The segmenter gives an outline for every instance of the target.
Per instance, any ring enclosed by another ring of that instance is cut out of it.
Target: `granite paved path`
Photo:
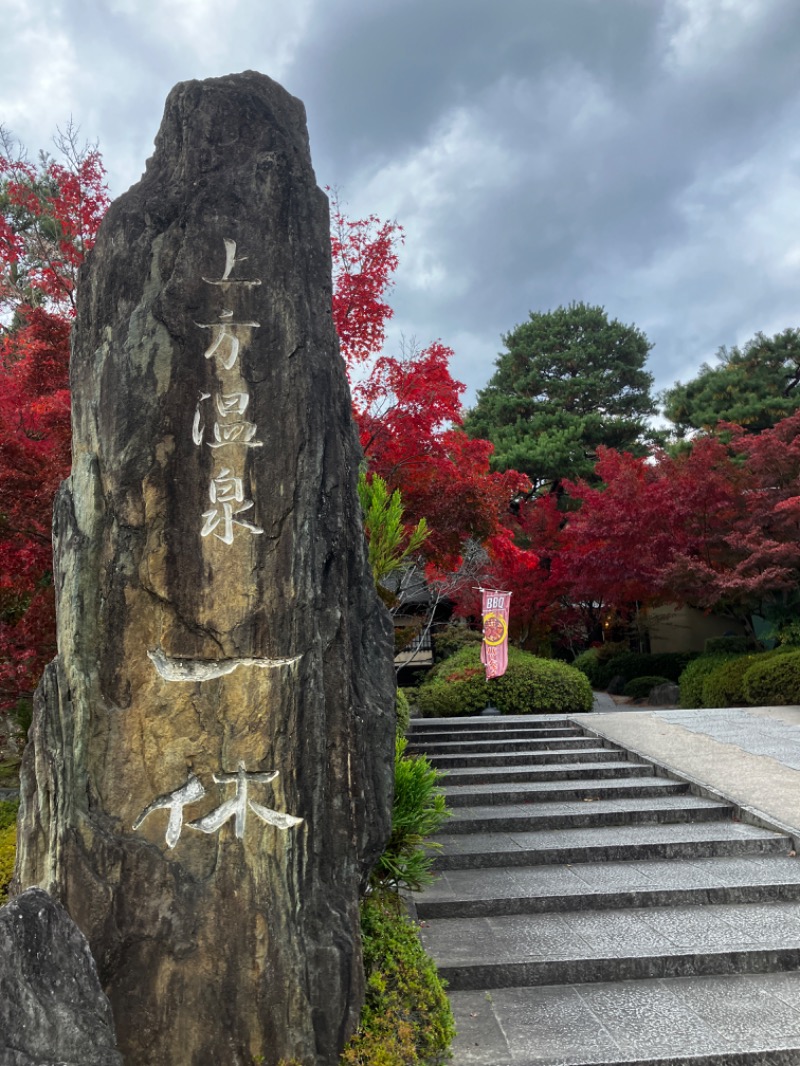
[[[800,836],[800,731],[791,713],[628,711],[574,717],[416,720],[409,745],[449,771],[445,790],[455,815],[441,833],[440,879],[417,900],[424,941],[447,979],[458,1029],[453,1066],[630,1066],[800,1064],[800,870],[793,837]],[[793,788],[799,818],[782,804]],[[770,814],[755,809],[764,798],[772,805]],[[670,774],[654,765],[663,761],[673,768]],[[712,783],[699,778],[713,768]]]

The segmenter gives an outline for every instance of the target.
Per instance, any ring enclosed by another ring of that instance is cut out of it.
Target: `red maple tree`
[[[380,475],[392,489],[400,489],[409,528],[424,517],[431,529],[423,551],[438,573],[457,571],[464,542],[469,538],[482,542],[501,531],[509,501],[517,490],[530,488],[527,478],[514,472],[492,473],[489,462],[493,449],[488,441],[472,440],[461,430],[463,385],[452,377],[449,366],[454,352],[438,339],[422,350],[413,345],[392,356],[383,350],[387,323],[394,313],[386,300],[398,262],[397,246],[404,240],[398,223],[381,221],[375,216],[353,221],[347,219],[337,199],[332,200],[333,314],[352,387],[353,412],[370,472]]]
[[[101,158],[94,148],[79,149],[73,129],[57,139],[59,161],[43,155],[36,166],[18,154],[7,137],[3,137],[0,158],[0,463],[0,709],[13,706],[29,698],[47,661],[55,654],[55,625],[52,580],[52,505],[57,486],[70,470],[69,336],[74,312],[78,269],[94,238],[108,201]]]

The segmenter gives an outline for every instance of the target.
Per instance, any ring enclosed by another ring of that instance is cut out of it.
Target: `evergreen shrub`
[[[448,658],[466,646],[482,643],[482,633],[460,625],[449,625],[432,634],[432,642],[434,662],[439,663]]]
[[[434,963],[426,954],[421,944],[417,927],[406,914],[401,899],[393,892],[375,891],[361,902],[361,920],[363,952],[366,981],[366,996],[359,1027],[339,1059],[342,1066],[436,1066],[447,1061],[455,1029],[451,1009]]]
[[[480,660],[480,646],[467,646],[433,669],[418,690],[418,704],[423,715],[428,717],[468,715],[479,714],[488,704],[494,704],[503,714],[528,714],[590,711],[593,703],[591,686],[585,675],[573,667],[555,660],[540,658],[515,648],[509,648],[508,669],[501,678],[486,680],[484,667]]]
[[[790,705],[800,704],[800,652],[792,651],[776,654],[765,661],[763,656],[745,674],[742,684],[743,690],[749,706]]]
[[[398,736],[396,741],[395,760],[395,783],[390,838],[372,873],[373,884],[399,889],[417,891],[434,880],[430,870],[434,859],[426,852],[439,846],[428,840],[440,827],[449,814],[443,793],[439,787],[443,775],[433,767],[425,756],[406,756],[407,739]]]
[[[639,677],[654,676],[662,677],[669,681],[677,682],[682,672],[690,661],[697,657],[697,653],[691,652],[663,653],[637,653],[624,650],[602,658],[596,654],[602,649],[592,649],[577,657],[573,665],[586,674],[595,689],[606,690],[614,678],[621,677],[626,683]]]
[[[397,723],[396,728],[398,736],[403,736],[407,733],[410,722],[410,706],[408,697],[404,689],[398,688],[396,694],[396,709]]]
[[[751,667],[758,663],[776,657],[774,650],[760,653],[745,654],[719,665],[709,673],[705,674],[701,684],[702,706],[706,708],[718,708],[748,706],[748,701],[744,691],[744,678]]]
[[[644,699],[648,697],[652,689],[659,685],[671,683],[669,678],[653,675],[647,676],[637,677],[627,682],[623,690],[623,695],[635,699]]]
[[[704,645],[704,654],[718,654],[722,653],[733,654],[745,654],[753,650],[752,644],[745,635],[736,635],[734,636],[720,636],[707,638]]]
[[[703,683],[706,677],[725,663],[739,658],[731,654],[720,653],[712,655],[703,655],[690,662],[680,675],[678,681],[680,689],[680,708],[685,709],[703,708]]]

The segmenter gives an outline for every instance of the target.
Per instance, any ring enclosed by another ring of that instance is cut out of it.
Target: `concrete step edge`
[[[575,864],[592,862],[658,859],[663,860],[712,857],[740,857],[775,854],[788,855],[790,848],[790,839],[781,837],[773,839],[766,838],[663,842],[646,842],[630,844],[553,848],[518,849],[512,852],[499,850],[487,853],[448,854],[438,853],[433,862],[433,872],[447,870],[548,865],[563,863]]]
[[[442,959],[435,959],[440,976],[447,981],[450,990],[482,989],[604,982],[692,976],[714,976],[730,974],[760,974],[800,969],[800,947],[766,949],[680,952],[641,956],[555,959],[496,962],[492,960],[474,961],[466,964],[450,963]]]
[[[639,778],[633,777],[627,785],[613,786],[606,782],[595,782],[591,780],[569,787],[557,781],[553,782],[554,787],[533,790],[513,789],[502,786],[496,790],[483,792],[469,792],[469,785],[450,787],[444,786],[443,790],[448,807],[459,807],[531,804],[569,797],[579,800],[590,797],[603,798],[629,798],[662,795],[680,795],[688,793],[688,785],[659,778]]]
[[[566,913],[588,910],[640,909],[654,907],[722,905],[732,903],[800,902],[800,874],[797,882],[681,888],[645,889],[636,888],[625,891],[524,895],[513,897],[489,897],[478,899],[460,897],[416,900],[417,917],[424,921],[452,918],[498,917],[529,914]]]
[[[607,811],[592,811],[589,804],[585,812],[559,814],[555,813],[492,817],[488,816],[447,822],[448,835],[465,835],[482,832],[514,832],[544,829],[588,828],[600,826],[622,826],[630,824],[680,824],[695,822],[732,821],[734,808],[710,804],[704,807],[643,808],[639,810]],[[470,808],[458,807],[459,812]]]

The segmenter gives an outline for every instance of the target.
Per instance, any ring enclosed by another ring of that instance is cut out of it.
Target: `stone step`
[[[482,753],[433,754],[427,756],[432,765],[442,769],[461,768],[485,768],[489,771],[492,767],[531,766],[542,764],[600,762],[616,759],[621,763],[619,749],[595,746],[577,748],[557,748],[496,754]]]
[[[800,969],[800,901],[606,910],[472,918],[434,919],[421,929],[422,941],[451,990],[566,984],[739,973],[765,973]]]
[[[432,731],[423,734],[410,734],[408,738],[410,746],[445,742],[478,741],[488,744],[493,741],[503,741],[535,739],[557,736],[582,736],[582,731],[576,726],[544,726],[537,728],[529,728],[509,729],[495,732],[470,730]]]
[[[546,763],[539,765],[520,764],[510,766],[506,769],[458,767],[447,768],[436,762],[435,767],[444,771],[443,783],[451,787],[470,784],[504,784],[522,781],[571,781],[652,777],[654,773],[651,764],[609,760],[607,751],[605,761],[583,760],[583,756],[570,755],[569,760],[580,758],[579,762],[574,761]]]
[[[676,795],[688,792],[689,784],[651,775],[647,777],[634,777],[608,780],[593,778],[585,780],[545,781],[537,780],[501,785],[483,784],[450,786],[445,779],[444,792],[447,804],[452,808],[465,806],[527,804],[559,800],[563,801],[637,796]]]
[[[448,870],[415,899],[418,918],[466,917],[628,907],[644,907],[687,904],[800,900],[800,862],[795,858],[773,855],[752,858],[720,857],[660,861],[653,860],[524,867]]]
[[[414,718],[410,720],[408,733],[414,735],[431,731],[450,731],[462,729],[485,731],[501,731],[510,729],[561,726],[572,726],[571,717],[561,714],[552,715],[525,715],[507,716],[503,715],[483,716],[463,716],[444,719],[440,718]]]
[[[790,972],[646,980],[453,992],[449,995],[456,1022],[457,1035],[453,1048],[453,1062],[459,1066],[682,1066],[796,1066],[800,1061],[800,973]]]
[[[792,850],[791,837],[741,823],[717,822],[676,825],[603,826],[587,829],[540,830],[512,833],[439,834],[436,839],[442,850],[435,855],[434,868],[437,873],[445,870],[550,865],[557,863],[582,863],[653,859],[690,859],[715,856],[789,855]]]
[[[733,806],[719,801],[688,795],[661,795],[648,798],[587,799],[573,802],[546,802],[521,805],[462,807],[453,808],[453,814],[446,824],[447,834],[482,832],[512,832],[548,828],[577,828],[604,825],[620,825],[650,822],[667,822],[671,823],[731,820],[734,813]]]
[[[551,731],[550,735],[522,740],[469,740],[423,743],[416,742],[407,744],[408,754],[419,754],[428,756],[464,753],[483,753],[492,754],[502,752],[514,752],[544,750],[562,750],[585,747],[596,748],[598,740],[567,731]]]

